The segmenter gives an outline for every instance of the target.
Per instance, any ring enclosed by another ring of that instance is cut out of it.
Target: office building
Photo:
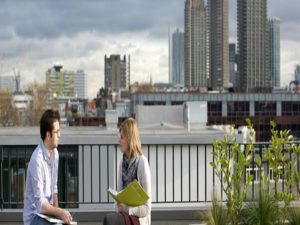
[[[185,54],[184,58],[185,62],[185,87],[192,88],[207,87],[207,49],[206,41],[207,37],[206,20],[206,9],[204,4],[204,0],[187,0],[185,1],[184,24],[184,48]]]
[[[294,137],[299,138],[300,136],[300,109],[300,95],[292,93],[208,93],[196,93],[186,92],[172,93],[153,92],[149,93],[143,92],[136,92],[131,95],[132,112],[135,114],[135,110],[138,105],[182,105],[189,101],[207,102],[207,125],[212,125],[233,124],[236,126],[241,126],[246,125],[246,118],[250,118],[254,126],[256,134],[256,141],[269,141],[270,135],[270,121],[274,120],[280,129],[288,129]]]
[[[75,80],[75,73],[72,71],[62,70],[63,66],[59,65],[54,65],[52,68],[47,70],[46,73],[46,84],[50,86],[51,90],[51,94],[52,93],[54,97],[65,96],[69,96],[74,97],[75,95],[75,84],[74,86]]]
[[[214,90],[220,90],[227,89],[229,85],[229,64],[228,41],[228,0],[208,0],[208,5],[209,27],[209,41],[210,47],[209,60],[210,70],[209,74],[210,78],[210,82],[209,86]]]
[[[299,85],[300,81],[300,64],[298,64],[298,66],[297,64],[294,72],[294,76],[296,82],[297,81]]]
[[[269,65],[270,85],[272,87],[280,87],[280,19],[275,17],[269,19],[268,24],[269,46]]]
[[[75,95],[79,98],[87,99],[87,76],[84,72],[84,70],[77,70],[75,74]]]
[[[124,55],[122,60],[120,55],[110,55],[110,57],[105,56],[105,60],[104,64],[105,68],[105,88],[106,88],[111,91],[116,92],[118,92],[120,88],[121,89],[127,89],[129,88],[130,76],[130,56],[128,56]]]
[[[243,91],[253,91],[262,90],[269,87],[268,68],[268,33],[267,22],[268,24],[267,15],[267,0],[239,0],[237,2],[237,6],[238,38],[238,62],[239,84]]]
[[[175,86],[184,86],[184,33],[177,28],[173,30],[171,28],[169,31],[169,83],[173,84]]]

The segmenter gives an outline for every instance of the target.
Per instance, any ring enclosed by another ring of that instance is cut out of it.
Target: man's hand
[[[69,211],[62,209],[61,210],[60,215],[60,219],[64,221],[65,224],[70,224],[72,221],[72,217]]]

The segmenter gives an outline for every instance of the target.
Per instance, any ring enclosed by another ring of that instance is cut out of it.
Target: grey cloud
[[[101,35],[108,33],[117,34],[123,32],[148,31],[151,38],[161,37],[165,38],[167,30],[169,26],[173,26],[183,27],[184,13],[184,0],[115,0],[33,0],[19,1],[21,0],[0,0],[0,40],[11,38],[11,32],[5,32],[5,30],[12,31],[18,36],[29,38],[53,38],[61,36],[72,36],[85,31],[93,31]],[[300,1],[294,0],[268,0],[269,16],[276,16],[282,19],[282,25],[287,26],[284,31],[290,27],[289,22],[300,22],[298,10],[300,7]],[[230,30],[231,36],[236,35],[236,0],[230,0]],[[288,35],[283,35],[289,37],[290,35],[287,30]],[[290,38],[296,38],[292,34]]]
[[[88,0],[84,1],[80,0],[63,0],[59,1],[45,0],[41,1],[37,0],[31,0],[21,1],[15,0],[5,1],[0,1],[0,21],[1,27],[13,27],[16,34],[22,37],[33,38],[31,37],[42,38],[48,38],[60,36],[71,36],[83,31],[95,31],[100,34],[105,33],[116,33],[126,31],[133,31],[150,30],[156,26],[167,26],[171,23],[179,23],[183,17],[183,0],[173,0],[161,1],[155,0],[151,1],[143,0]]]
[[[299,32],[297,32],[300,28],[300,17],[299,15],[300,1],[296,0],[271,0],[268,5],[269,7],[269,17],[276,17],[280,18],[281,22],[281,27],[280,25],[281,33],[281,40],[299,41],[300,40],[300,36]]]
[[[268,5],[269,9],[269,16],[271,17],[273,16],[278,17],[287,22],[300,22],[299,11],[300,5],[300,1],[296,0],[270,0]]]

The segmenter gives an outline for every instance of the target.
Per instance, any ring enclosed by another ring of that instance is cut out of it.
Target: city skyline
[[[125,1],[121,0],[107,1],[44,1],[30,0],[24,1],[0,1],[1,18],[0,39],[0,75],[13,75],[13,68],[19,70],[21,75],[21,89],[29,82],[44,79],[46,70],[56,63],[61,63],[64,69],[76,71],[80,68],[84,70],[88,77],[88,94],[90,98],[94,97],[99,89],[104,86],[104,55],[118,54],[131,56],[131,84],[135,81],[144,82],[149,81],[151,76],[154,82],[168,82],[168,27],[178,27],[183,29],[184,19],[184,0],[150,1],[141,0],[137,1],[133,0]],[[281,86],[287,85],[293,78],[295,65],[300,63],[300,50],[298,50],[300,35],[297,31],[300,26],[300,16],[296,10],[300,6],[300,2],[293,0],[268,0],[268,17],[278,17],[281,21]],[[230,42],[236,43],[237,34],[236,1],[229,0],[230,6],[229,13]],[[124,12],[124,8],[131,9]]]

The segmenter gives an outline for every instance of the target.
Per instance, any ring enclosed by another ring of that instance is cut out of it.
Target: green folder
[[[110,188],[109,187],[108,192],[117,203],[122,203],[128,206],[132,206],[131,207],[143,205],[149,198],[148,194],[147,194],[139,183],[135,178],[131,183],[129,183],[127,187],[121,191],[117,193],[117,192]]]

